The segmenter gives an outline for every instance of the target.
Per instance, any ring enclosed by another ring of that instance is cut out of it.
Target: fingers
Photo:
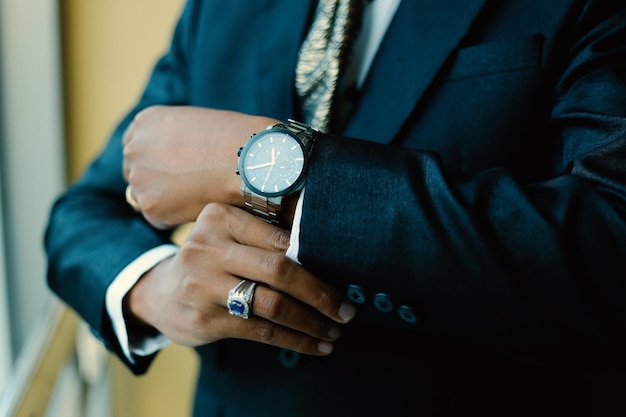
[[[129,124],[122,137],[123,153],[123,165],[122,167],[124,179],[128,182],[130,182],[129,178],[131,166],[127,157],[127,149],[126,147],[133,137],[134,133],[134,121]]]
[[[185,298],[199,310],[195,317],[209,318],[210,322],[201,332],[208,332],[197,339],[214,340],[231,337],[256,341],[290,349],[306,354],[323,355],[332,352],[332,344],[341,334],[341,325],[351,320],[355,312],[354,306],[344,302],[334,289],[285,256],[285,252],[289,239],[288,232],[260,220],[238,208],[222,204],[209,204],[203,210],[183,245],[178,256],[187,272]],[[257,282],[252,299],[248,302],[251,314],[248,319],[229,314],[228,303],[229,293],[243,278]],[[198,326],[191,326],[196,331],[200,330]]]
[[[338,338],[341,332],[338,324],[330,324],[311,309],[305,308],[294,300],[273,290],[260,286],[249,280],[244,279],[237,282],[229,294],[227,302],[230,320],[225,320],[224,327],[229,331],[224,337],[238,338],[250,340],[282,347],[309,354],[320,355],[331,353],[333,347],[332,342]],[[269,306],[265,303],[258,302],[261,299],[266,300],[275,300]]]
[[[224,322],[223,327],[227,327],[229,330],[230,337],[235,338],[249,340],[291,350],[305,354],[317,356],[323,356],[332,353],[334,346],[333,341],[324,340],[301,333],[296,332],[291,329],[277,325],[270,321],[265,320],[257,316],[253,316],[246,320],[233,316],[223,318]]]
[[[207,272],[205,267],[200,266],[181,281],[171,279],[177,275],[173,269],[168,269],[161,275],[160,286],[152,287],[152,294],[145,297],[151,304],[152,315],[159,316],[156,320],[149,319],[144,321],[152,324],[176,343],[195,346],[214,342],[221,339],[234,338],[254,341],[313,355],[327,355],[333,351],[333,343],[341,334],[340,326],[310,307],[279,291],[257,284],[251,300],[245,301],[250,304],[249,318],[245,319],[229,313],[228,303],[229,293],[242,279],[236,277],[215,275],[215,271]],[[194,254],[185,252],[186,243],[170,265],[177,269],[182,259],[187,266]],[[148,282],[155,275],[149,275],[140,280],[140,285]],[[196,255],[204,257],[199,250]],[[167,294],[172,294],[175,298],[170,298]]]
[[[307,305],[323,314],[327,317],[339,323],[347,323],[354,317],[355,309],[349,303],[345,302],[336,290],[281,253],[275,252],[271,253],[247,246],[240,245],[232,249],[223,260],[224,267],[230,269],[234,275],[248,278],[264,284],[275,291],[272,298],[264,300],[265,313],[273,319],[280,319],[281,317],[271,311],[285,311],[284,307],[289,306],[288,302],[285,306],[278,304],[286,301],[275,298],[278,293],[288,294],[291,298]]]
[[[345,302],[336,290],[287,257],[284,253],[289,243],[289,235],[286,231],[262,221],[239,209],[227,205],[213,204],[206,206],[198,219],[197,225],[205,224],[211,233],[204,231],[202,227],[196,228],[189,238],[197,241],[210,252],[210,258],[219,263],[223,269],[234,276],[247,278],[265,285],[275,291],[269,292],[261,288],[257,289],[261,294],[261,313],[268,319],[276,320],[282,324],[300,326],[302,322],[296,323],[290,321],[286,314],[282,315],[277,312],[289,311],[294,306],[302,303],[313,311],[317,311],[339,323],[346,323],[354,317],[355,309],[350,303]],[[222,244],[224,239],[230,239],[231,243],[227,245]],[[259,300],[255,298],[255,308]]]
[[[236,207],[222,204],[209,204],[203,210],[198,218],[198,222],[206,224],[213,232],[208,238],[214,237],[218,239],[225,238],[246,247],[251,247],[269,251],[276,251],[285,252],[288,248],[290,241],[290,235],[288,231],[272,225]]]
[[[137,113],[124,132],[122,138],[122,142],[124,155],[123,162],[123,174],[126,181],[130,183],[130,178],[132,154],[129,154],[129,150],[128,146],[135,137],[138,129],[137,124],[146,123],[150,121],[162,106],[151,106]]]
[[[253,299],[250,306],[250,314],[255,317],[260,317],[268,321],[299,332],[304,333],[319,339],[330,341],[334,340],[340,335],[341,331],[339,325],[321,316],[315,309],[305,305],[282,292],[260,285],[256,285]]]

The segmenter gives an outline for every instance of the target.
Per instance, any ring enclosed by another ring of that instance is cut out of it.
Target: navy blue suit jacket
[[[322,135],[316,143],[308,177],[302,222],[300,257],[304,265],[357,300],[360,312],[328,358],[311,358],[259,344],[230,340],[199,348],[202,367],[196,399],[197,416],[471,415],[586,415],[581,375],[590,370],[623,371],[626,334],[626,47],[626,9],[613,0],[403,0],[390,26],[344,130]],[[122,268],[145,251],[170,240],[169,233],[153,229],[124,203],[121,135],[136,112],[153,104],[206,106],[283,119],[299,117],[293,90],[293,74],[298,50],[315,6],[315,0],[222,1],[190,0],[183,11],[169,51],[157,64],[139,102],[118,127],[107,146],[82,177],[54,205],[46,237],[50,287],[81,315],[108,347],[123,360],[104,306],[105,289]],[[151,357],[128,366],[136,373],[145,372]]]

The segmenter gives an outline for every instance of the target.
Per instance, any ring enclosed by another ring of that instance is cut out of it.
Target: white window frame
[[[6,276],[5,272],[6,268],[6,264],[4,258],[4,248],[3,239],[0,238],[0,393],[2,392],[8,381],[10,375],[12,363],[11,336],[9,322],[9,315]],[[0,193],[0,237],[4,236],[2,209],[2,197]],[[2,179],[0,174],[0,184]]]
[[[57,2],[48,0],[1,0],[0,5],[0,244],[0,395],[11,368],[36,325],[47,310],[48,305],[54,301],[45,281],[46,259],[43,247],[43,234],[51,204],[65,185],[65,172],[61,56]]]

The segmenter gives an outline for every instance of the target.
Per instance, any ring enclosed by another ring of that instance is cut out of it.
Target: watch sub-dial
[[[281,179],[288,179],[292,177],[297,177],[296,169],[296,163],[293,159],[289,158],[285,158],[277,162],[276,169]]]

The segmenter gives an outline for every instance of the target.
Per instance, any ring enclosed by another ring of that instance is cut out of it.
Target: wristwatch
[[[239,159],[236,173],[242,177],[241,192],[244,198],[245,206],[248,211],[260,218],[272,224],[280,224],[280,213],[283,198],[303,188],[307,172],[309,155],[319,131],[311,127],[296,121],[290,119],[276,124],[260,132],[253,134],[245,145],[237,151]]]

